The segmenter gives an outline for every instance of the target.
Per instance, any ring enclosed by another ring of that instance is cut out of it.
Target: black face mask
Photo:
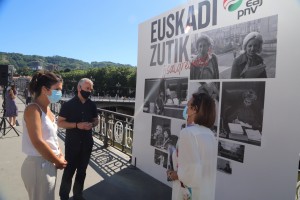
[[[80,93],[81,95],[84,99],[88,99],[91,94],[92,93],[87,91],[81,90]]]

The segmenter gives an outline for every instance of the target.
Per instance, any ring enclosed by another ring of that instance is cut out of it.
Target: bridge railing
[[[103,147],[106,148],[109,146],[111,146],[117,149],[130,156],[131,156],[132,152],[133,133],[134,120],[134,116],[127,115],[120,113],[98,108],[98,112],[99,124],[93,128],[93,136],[97,138],[103,142]],[[60,103],[50,104],[51,109],[57,116],[63,103],[63,101],[58,102]]]
[[[116,97],[108,96],[93,95],[89,98],[93,101],[98,101],[113,102],[117,102],[115,101],[122,102],[135,102],[135,98],[128,97],[114,96]],[[67,93],[65,92],[62,97],[62,101],[63,99],[64,101],[74,97],[74,93],[73,92],[69,93]]]
[[[131,155],[132,151],[133,133],[134,117],[132,116],[119,113],[98,108],[99,118],[99,124],[95,129],[96,134],[94,135],[104,142],[104,147],[107,147],[108,145],[112,146],[129,155]]]

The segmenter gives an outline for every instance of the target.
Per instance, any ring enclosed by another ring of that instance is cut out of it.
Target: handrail
[[[131,156],[132,152],[133,132],[134,121],[134,117],[129,115],[124,114],[103,109],[98,108],[97,110],[98,112],[99,124],[93,128],[93,136],[97,138],[103,142],[103,147],[106,148],[109,146],[111,146],[117,149],[130,156]],[[64,101],[60,101],[60,102],[50,105],[51,110],[57,116]]]
[[[121,97],[115,96],[117,97],[107,96],[93,96],[95,95],[91,96],[90,98],[92,101],[109,102],[135,102],[135,98],[127,97],[129,98],[125,97]],[[64,93],[62,97],[62,100],[65,101],[75,96],[74,95],[73,93]]]

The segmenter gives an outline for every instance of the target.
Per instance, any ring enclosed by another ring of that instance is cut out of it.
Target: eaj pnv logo
[[[237,18],[239,19],[244,16],[250,15],[256,13],[257,9],[263,4],[263,0],[246,0],[244,5],[241,7],[242,2],[243,4],[243,0],[223,0],[223,5],[224,9],[229,11],[230,12],[234,12],[232,11],[238,10],[237,13]]]
[[[242,3],[243,0],[223,0],[223,5],[224,9],[230,11],[230,12],[234,11],[239,8]]]

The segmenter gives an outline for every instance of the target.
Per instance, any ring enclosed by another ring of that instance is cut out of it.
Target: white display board
[[[229,200],[282,200],[295,199],[297,177],[300,148],[300,132],[298,128],[300,108],[299,84],[300,66],[299,62],[300,54],[299,45],[300,27],[297,22],[300,17],[300,1],[294,0],[285,1],[263,0],[239,0],[235,1],[223,0],[209,0],[205,1],[190,1],[179,7],[155,17],[139,25],[138,63],[133,147],[133,157],[138,168],[164,183],[171,186],[167,180],[166,171],[168,167],[168,146],[176,145],[180,130],[186,125],[181,113],[192,93],[203,91],[210,93],[215,99],[218,113],[213,130],[218,141],[218,153],[216,199]],[[262,37],[263,42],[261,51],[257,52],[254,57],[257,63],[245,63],[243,59],[244,52],[243,42],[248,34],[258,32]],[[206,59],[197,57],[200,51],[197,47],[199,43],[198,39],[207,36],[211,43]],[[251,106],[245,106],[250,101]],[[238,71],[242,66],[244,70]]]

